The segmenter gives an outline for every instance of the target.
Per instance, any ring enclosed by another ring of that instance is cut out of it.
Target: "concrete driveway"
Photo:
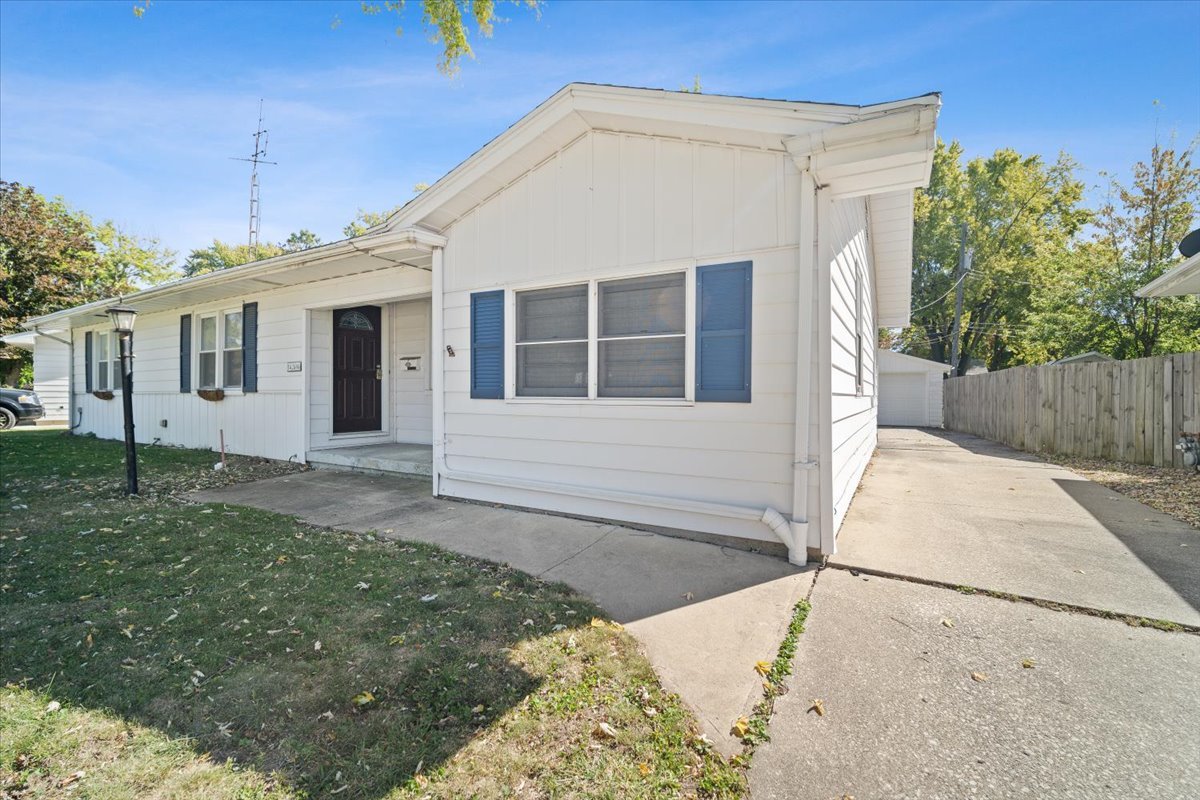
[[[1004,592],[1085,607],[1200,626],[1200,530],[1034,456],[977,437],[939,430],[881,428],[877,453],[841,529],[834,564]]]
[[[1200,532],[1055,466],[982,439],[939,431],[883,429],[879,448],[839,535],[839,553],[817,577],[806,632],[800,642],[791,691],[777,702],[769,742],[756,753],[750,775],[752,795],[759,800],[824,798],[1151,798],[1200,796],[1200,635],[1131,627],[1122,621],[957,591],[960,585],[1195,625]],[[824,716],[811,710],[815,699],[823,700]]]
[[[689,704],[714,745],[728,757],[740,751],[742,745],[729,735],[733,721],[749,712],[762,695],[761,680],[753,668],[756,660],[773,660],[796,602],[808,593],[816,569],[800,570],[779,558],[649,533],[611,524],[431,498],[428,481],[331,471],[310,471],[193,494],[193,500],[251,506],[293,515],[314,524],[430,543],[461,553],[509,565],[546,580],[562,582],[594,599],[614,619],[623,623],[639,641],[665,686]]]

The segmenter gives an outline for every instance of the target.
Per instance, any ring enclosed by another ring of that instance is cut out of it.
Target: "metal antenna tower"
[[[249,158],[231,157],[233,161],[238,160],[249,162],[253,165],[250,180],[249,220],[248,245],[252,251],[258,248],[259,242],[259,225],[261,217],[259,194],[258,169],[260,164],[269,164],[274,165],[278,163],[265,160],[269,138],[268,131],[263,128],[263,101],[260,97],[260,110],[257,129],[254,135],[255,143],[255,150]]]

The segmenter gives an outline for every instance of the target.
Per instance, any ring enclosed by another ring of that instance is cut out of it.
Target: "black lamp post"
[[[109,308],[107,312],[119,339],[125,438],[127,483],[127,495],[138,495],[138,485],[135,441],[134,437],[132,359],[132,334],[137,312],[132,308],[121,304]]]

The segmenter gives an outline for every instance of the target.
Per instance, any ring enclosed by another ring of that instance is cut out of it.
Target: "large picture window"
[[[515,393],[517,397],[606,398],[684,398],[687,366],[687,279],[685,271],[516,292],[515,297]]]
[[[588,397],[588,283],[569,286],[516,293],[516,395],[521,396],[546,397]]]

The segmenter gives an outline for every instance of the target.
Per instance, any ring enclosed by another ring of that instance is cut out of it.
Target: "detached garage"
[[[942,427],[942,390],[943,376],[951,370],[948,365],[887,350],[878,350],[878,365],[880,382],[878,419],[880,425],[914,427]]]

